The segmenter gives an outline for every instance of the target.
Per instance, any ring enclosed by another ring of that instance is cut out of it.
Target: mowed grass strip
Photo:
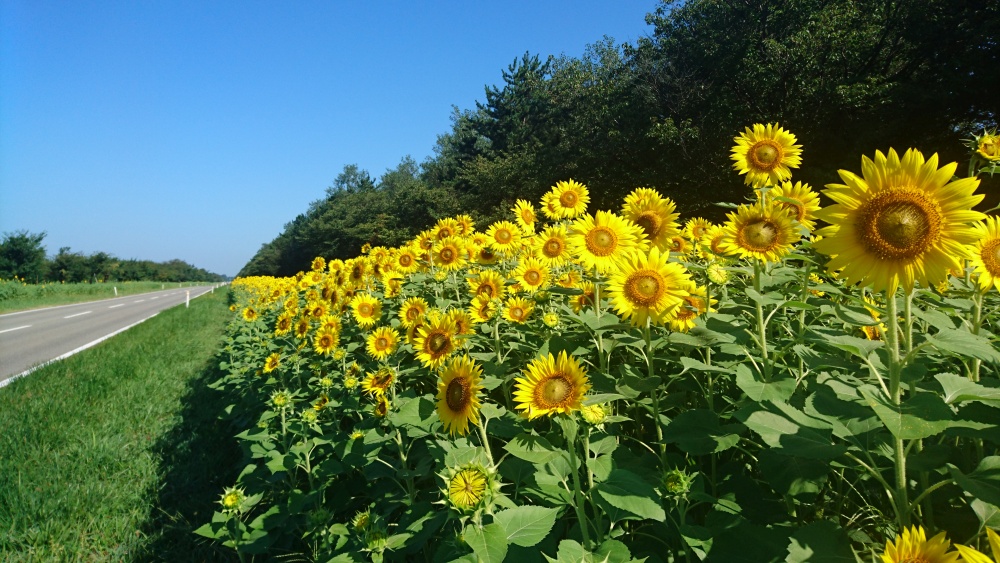
[[[190,532],[211,516],[211,505],[236,476],[226,472],[226,461],[239,459],[227,429],[217,424],[219,394],[206,387],[217,376],[214,357],[229,314],[224,290],[192,300],[190,308],[175,307],[95,347],[45,367],[0,390],[0,561],[217,560],[221,555]]]

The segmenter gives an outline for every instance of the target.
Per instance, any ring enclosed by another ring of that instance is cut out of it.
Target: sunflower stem
[[[763,310],[763,304],[759,301],[755,301],[756,317],[758,332],[758,338],[761,351],[765,381],[770,381],[770,375],[771,369],[768,357],[768,353],[766,337],[766,327]],[[760,296],[762,287],[761,278],[761,262],[758,260],[754,260],[754,276],[753,281],[755,290]]]
[[[585,427],[583,435],[583,444],[585,468],[587,476],[588,496],[593,504],[591,493],[594,487],[593,471],[591,470],[589,454],[590,450],[590,441],[591,429],[589,425]],[[603,526],[602,511],[593,505],[595,517],[595,526],[597,535],[603,534]]]
[[[486,429],[487,419],[483,418],[480,418],[479,423],[476,424],[482,443],[487,455],[491,468],[496,468],[496,466],[492,454]]]
[[[663,433],[660,421],[659,395],[657,387],[652,390],[652,412],[656,434],[660,460],[662,469],[666,470],[665,444],[663,440]],[[655,373],[654,362],[654,357],[651,336],[651,318],[647,316],[643,333],[646,347],[646,357],[648,372],[648,377],[654,377]]]
[[[972,335],[978,335],[982,324],[982,305],[985,291],[977,287],[973,295],[973,315],[971,329]],[[969,377],[973,382],[978,382],[980,378],[979,374],[980,370],[981,362],[980,358],[973,358],[970,366]]]
[[[597,317],[597,333],[599,365],[601,372],[605,371],[605,364],[603,346],[603,338],[601,329],[602,317],[601,306],[600,277],[595,275],[595,293],[594,304]]]
[[[570,458],[570,462],[574,497],[575,502],[574,505],[577,517],[579,522],[584,545],[587,550],[592,550],[592,546],[590,538],[589,522],[586,516],[584,504],[584,496],[581,489],[579,470],[577,466],[576,442],[575,437],[576,432],[568,432],[564,430],[564,434],[567,440],[567,447]]]
[[[901,370],[899,332],[899,322],[895,294],[886,293],[888,324],[887,336],[889,348],[889,383],[892,405],[898,408],[901,404]],[[908,498],[908,486],[906,474],[906,455],[902,438],[894,437],[895,500],[898,523],[901,530],[909,525],[911,508]],[[906,301],[910,300],[908,294]]]

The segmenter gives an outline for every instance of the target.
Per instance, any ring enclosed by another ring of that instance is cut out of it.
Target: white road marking
[[[33,325],[26,325],[18,327],[2,330],[0,330],[0,334],[1,333],[9,332],[26,328],[28,328]]]
[[[150,300],[154,300],[158,299],[158,297],[151,297]]]
[[[134,301],[134,303],[138,303],[146,301],[144,300],[146,299],[142,299]]]
[[[64,317],[64,319],[69,319],[71,318],[80,316],[91,313],[93,311],[86,311],[79,313],[75,314]]]
[[[126,305],[124,304],[120,304],[116,305],[113,305],[108,307],[109,309],[114,308],[120,307]]]

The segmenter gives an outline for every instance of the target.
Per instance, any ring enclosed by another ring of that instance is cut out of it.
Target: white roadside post
[[[190,307],[189,306],[190,298],[190,290],[186,291],[186,308]]]
[[[118,296],[117,287],[115,286],[112,288],[114,289],[114,293],[116,297]]]

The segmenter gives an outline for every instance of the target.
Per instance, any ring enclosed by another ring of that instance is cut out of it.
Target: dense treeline
[[[121,259],[104,252],[95,252],[88,256],[78,252],[72,252],[69,247],[62,247],[54,257],[48,259],[42,242],[47,233],[31,233],[24,230],[5,234],[0,245],[0,280],[17,278],[29,283],[58,282],[74,283],[81,282],[141,281],[179,282],[184,281],[224,281],[227,277],[206,271],[178,259],[162,262],[154,262],[149,260]]]
[[[483,223],[497,219],[517,198],[536,200],[557,181],[571,178],[589,185],[595,208],[608,208],[637,186],[655,187],[676,201],[682,214],[721,219],[724,211],[712,202],[741,201],[747,192],[732,172],[729,153],[734,135],[755,122],[779,122],[798,136],[806,163],[795,177],[818,187],[837,179],[836,169],[856,169],[862,153],[914,146],[950,162],[967,160],[961,140],[996,124],[1000,108],[1000,4],[955,0],[691,0],[661,3],[646,19],[652,31],[634,44],[615,44],[611,38],[590,46],[581,58],[524,55],[506,69],[500,87],[489,87],[475,109],[455,110],[451,131],[440,136],[432,157],[418,166],[409,158],[377,180],[349,165],[326,194],[260,250],[239,275],[289,275],[303,268],[312,256],[343,257],[354,255],[363,243],[395,245],[427,227],[440,217],[466,211]],[[985,178],[981,190],[992,194],[984,204],[997,204],[998,179]]]

